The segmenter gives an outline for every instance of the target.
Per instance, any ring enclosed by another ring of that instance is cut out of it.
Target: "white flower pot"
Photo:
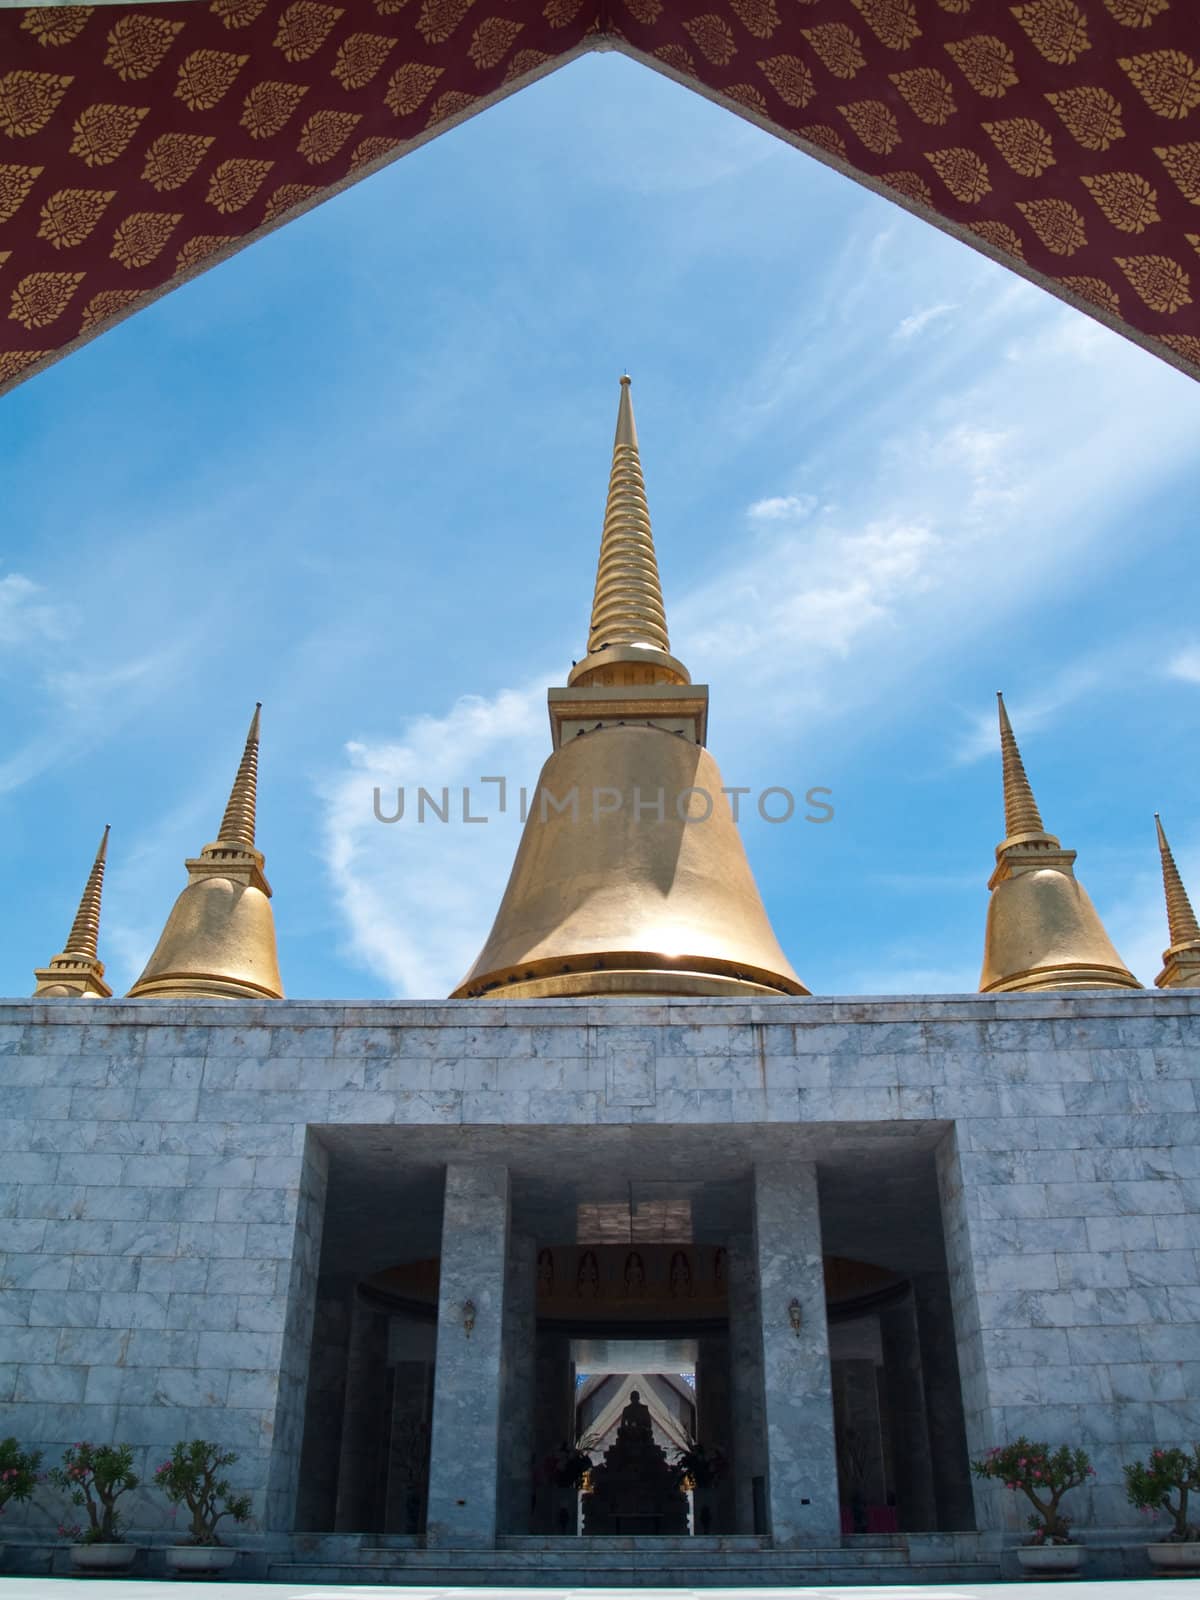
[[[1176,1574],[1200,1572],[1200,1541],[1171,1541],[1149,1544],[1146,1549],[1154,1571]]]
[[[1049,1579],[1072,1576],[1083,1566],[1087,1554],[1086,1547],[1078,1544],[1021,1545],[1017,1551],[1020,1566],[1029,1575]]]
[[[80,1571],[101,1572],[114,1572],[125,1571],[132,1565],[137,1553],[137,1546],[125,1543],[81,1543],[70,1546],[70,1555],[73,1567]]]
[[[167,1567],[176,1573],[209,1574],[229,1569],[239,1552],[234,1548],[212,1545],[167,1546],[165,1553]]]

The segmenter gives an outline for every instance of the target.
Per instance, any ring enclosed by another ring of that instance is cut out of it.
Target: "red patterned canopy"
[[[0,391],[23,379],[155,296],[585,48],[621,48],[892,198],[1094,315],[1195,377],[1200,365],[1200,0],[583,0],[183,0],[169,4],[0,8]]]

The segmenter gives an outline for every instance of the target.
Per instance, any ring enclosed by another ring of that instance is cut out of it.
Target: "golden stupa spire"
[[[129,992],[131,997],[219,997],[282,998],[270,888],[264,874],[264,857],[255,844],[257,772],[261,705],[256,706],[217,839],[185,863],[190,879],[178,898],[147,967]]]
[[[554,747],[533,794],[510,879],[484,949],[453,997],[542,998],[554,996],[807,994],[777,942],[755,882],[717,765],[706,748],[708,694],[671,655],[627,379],[623,379],[587,656],[548,697]]]
[[[631,379],[625,374],[620,381],[620,395],[608,490],[585,659],[572,668],[569,685],[688,684],[687,670],[672,656],[631,397]]]
[[[633,412],[630,377],[622,376],[612,462],[588,641],[589,654],[616,644],[649,646],[669,653],[670,644]]]
[[[1002,692],[997,693],[1002,759],[1003,785],[1006,837],[1010,839],[1028,836],[1045,836],[1043,824],[1010,722]]]
[[[1164,968],[1155,981],[1157,987],[1200,987],[1200,928],[1165,834],[1159,815],[1155,812],[1155,818],[1168,920],[1169,945],[1163,956]]]
[[[1058,838],[1045,830],[1019,751],[1002,695],[998,695],[1006,838],[996,847],[996,866],[988,885],[991,890],[980,989],[984,993],[1140,986],[1116,953],[1088,896],[1074,874],[1075,851],[1063,849]]]
[[[48,968],[34,971],[37,981],[34,996],[68,996],[109,998],[112,991],[103,981],[104,965],[98,958],[98,943],[102,887],[110,827],[106,825],[83,892],[64,950],[53,958]]]
[[[257,774],[260,730],[261,704],[257,702],[246,739],[244,750],[218,834],[218,842],[254,850],[255,843]]]

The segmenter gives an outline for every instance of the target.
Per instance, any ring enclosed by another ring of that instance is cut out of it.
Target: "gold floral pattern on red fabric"
[[[894,83],[915,116],[929,126],[943,126],[956,112],[957,108],[954,97],[953,87],[945,75],[935,68],[922,67],[891,74],[890,81]]]
[[[184,22],[141,12],[136,12],[118,19],[108,33],[108,46],[103,62],[123,81],[146,79],[158,69],[184,26]]]
[[[95,7],[80,5],[34,6],[25,12],[21,25],[22,29],[33,34],[40,45],[54,47],[71,43],[84,28]]]
[[[323,165],[334,158],[350,138],[362,117],[356,113],[326,110],[313,113],[303,123],[297,148],[306,161],[313,165]]]
[[[248,158],[229,158],[218,165],[210,177],[207,193],[207,202],[223,215],[243,210],[257,194],[275,164],[271,160]]]
[[[842,23],[828,23],[802,30],[802,34],[824,67],[837,78],[852,79],[866,63],[859,37],[850,27]]]
[[[1200,106],[1200,67],[1191,56],[1180,50],[1160,50],[1128,58],[1122,58],[1119,63],[1150,108],[1159,115],[1167,118],[1180,119]]]
[[[214,135],[178,133],[166,133],[158,136],[147,149],[141,177],[159,192],[172,191],[179,188],[193,176],[214,141]]]
[[[794,55],[778,55],[757,62],[759,69],[777,95],[787,106],[803,108],[815,94],[813,75],[803,60]]]
[[[1134,289],[1151,310],[1171,314],[1192,302],[1189,273],[1180,263],[1169,257],[1157,253],[1115,258]]]
[[[149,114],[149,108],[107,103],[97,103],[84,108],[74,122],[69,153],[80,158],[89,166],[110,164],[121,156],[137,132],[140,124]]]
[[[38,237],[46,240],[55,249],[69,248],[83,243],[95,229],[105,211],[115,197],[115,191],[88,189],[62,189],[51,194],[41,207]]]
[[[1018,208],[1046,248],[1056,255],[1072,255],[1087,242],[1084,218],[1076,208],[1064,200],[1053,198],[1018,202]]]
[[[780,15],[775,0],[730,0],[731,9],[748,32],[758,39],[769,39],[780,26]]]
[[[190,53],[178,67],[178,79],[174,93],[190,110],[210,110],[220,102],[232,87],[235,80],[248,60],[248,56],[215,50],[201,50]]]
[[[0,164],[0,222],[4,222],[14,215],[29,193],[34,183],[43,171],[44,167],[12,163]]]
[[[155,260],[161,253],[182,219],[182,213],[171,213],[152,211],[143,211],[130,214],[118,226],[113,235],[111,258],[127,269],[144,267]]]
[[[307,60],[319,50],[342,15],[341,8],[319,3],[315,0],[292,0],[280,17],[274,43],[288,62],[299,62]]]
[[[1045,97],[1072,137],[1087,150],[1107,150],[1114,141],[1124,137],[1121,104],[1106,90],[1097,86],[1086,85],[1066,90],[1047,92]]]
[[[384,102],[396,117],[409,116],[425,104],[443,73],[443,68],[424,63],[407,63],[391,75]]]
[[[1200,204],[1200,141],[1164,147],[1155,147],[1154,152],[1181,193],[1187,200],[1195,204]]]
[[[913,0],[853,0],[853,5],[882,44],[893,50],[903,50],[921,35]]]
[[[468,57],[476,68],[490,68],[502,61],[509,53],[523,28],[523,24],[499,17],[484,19],[474,31],[468,51]]]
[[[345,90],[361,89],[371,82],[383,68],[395,46],[395,41],[385,35],[366,32],[357,32],[348,36],[339,46],[331,72]]]
[[[228,30],[246,28],[260,16],[269,0],[211,0],[210,8]]]
[[[28,330],[49,326],[63,314],[84,278],[84,272],[40,271],[25,276],[16,285],[11,294],[9,316]]]
[[[0,250],[6,297],[0,304],[0,352],[11,383],[69,343],[195,271],[488,103],[490,98],[590,43],[627,49],[926,215],[1134,333],[1164,357],[1186,366],[1200,330],[1200,298],[1190,283],[1200,268],[1200,37],[1194,0],[815,0],[354,0],[197,0],[174,6],[118,3],[0,9]],[[43,313],[70,289],[46,331],[3,313],[15,286],[28,280],[22,304]],[[84,272],[80,288],[38,274]]]
[[[0,132],[11,137],[26,138],[40,132],[50,120],[74,78],[70,76],[36,71],[16,70],[0,75]]]
[[[1057,280],[1076,295],[1105,310],[1116,314],[1120,313],[1120,301],[1117,294],[1108,283],[1099,278],[1091,276],[1066,276]]]
[[[1157,204],[1157,190],[1139,174],[1127,171],[1118,171],[1084,176],[1082,180],[1103,213],[1115,227],[1124,232],[1140,234],[1150,225],[1161,220]]]
[[[926,157],[945,186],[956,199],[965,204],[974,205],[991,191],[989,166],[975,151],[965,147],[957,146],[926,152]]]
[[[1030,0],[1026,3],[1012,7],[1013,14],[1038,51],[1048,61],[1056,65],[1072,64],[1091,45],[1086,16],[1074,0]]]
[[[983,128],[1004,159],[1013,170],[1023,176],[1038,177],[1055,163],[1053,144],[1049,132],[1033,118],[1019,117],[992,122],[983,122]]]
[[[253,139],[261,141],[275,137],[293,116],[309,91],[307,85],[278,80],[264,80],[251,88],[245,96],[240,124]]]
[[[945,47],[951,58],[976,93],[991,99],[1000,98],[1020,82],[1015,70],[1015,54],[1002,38],[989,34],[976,34],[947,42]]]
[[[696,48],[707,61],[717,65],[724,65],[731,61],[737,52],[737,46],[733,30],[725,20],[715,13],[711,12],[687,21],[684,25]]]

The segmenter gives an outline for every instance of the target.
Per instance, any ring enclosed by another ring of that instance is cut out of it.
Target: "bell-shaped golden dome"
[[[484,994],[515,998],[620,994],[673,995],[806,994],[776,940],[752,874],[716,763],[705,748],[708,693],[671,654],[627,377],[623,380],[587,656],[572,670],[568,686],[548,693],[555,748],[529,801],[526,824],[507,888],[483,952],[454,994],[457,999]]]
[[[1157,987],[1200,987],[1200,928],[1157,812],[1155,817],[1168,919],[1169,945],[1163,954],[1163,969],[1155,980]]]
[[[1058,838],[1045,831],[1019,752],[1002,696],[998,697],[1003,771],[1006,837],[996,850],[997,865],[988,886],[991,890],[980,992],[998,992],[1141,987],[1117,954],[1086,891],[1074,876],[1075,851],[1063,849]]]
[[[35,969],[36,986],[33,997],[110,998],[113,990],[104,982],[104,964],[97,958],[102,889],[109,829],[106,825],[64,950],[53,958],[46,969]]]
[[[264,858],[255,845],[256,786],[261,707],[256,707],[235,781],[216,841],[204,847],[199,857],[185,862],[190,879],[178,898],[146,968],[129,992],[130,997],[282,998],[270,888],[263,872]]]

